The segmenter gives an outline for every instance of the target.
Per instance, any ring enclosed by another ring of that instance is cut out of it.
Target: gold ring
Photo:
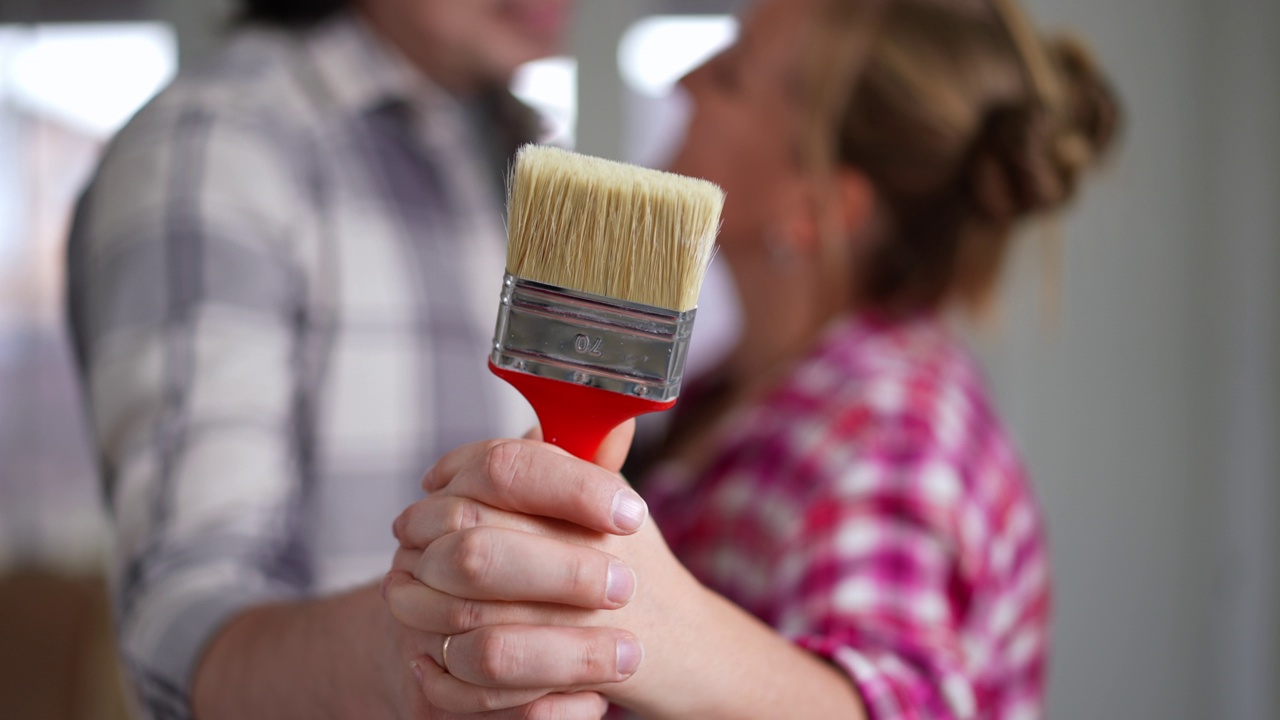
[[[444,639],[441,652],[442,662],[442,668],[446,674],[449,674],[448,661],[448,649],[453,635],[446,635]]]

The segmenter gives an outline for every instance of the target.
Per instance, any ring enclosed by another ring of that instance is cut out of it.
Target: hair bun
[[[1022,217],[1059,208],[1073,196],[1080,175],[1108,151],[1117,129],[1119,114],[1116,98],[1082,44],[1065,36],[1048,42],[1046,49],[1062,81],[1062,104],[1052,112],[1033,97],[1020,104],[999,104],[987,110],[972,147],[968,168],[970,197],[978,213],[994,223],[1011,223]]]
[[[972,201],[981,215],[996,223],[1007,223],[1063,201],[1068,190],[1049,149],[1052,142],[1052,129],[1046,112],[1033,102],[1020,105],[1002,105],[991,108],[985,116],[972,149],[969,167],[969,189]]]
[[[1063,100],[1059,120],[1062,147],[1058,148],[1061,163],[1073,166],[1077,172],[1090,166],[1110,149],[1118,128],[1120,111],[1115,93],[1083,43],[1072,36],[1059,36],[1046,41],[1046,52],[1059,71],[1062,83]]]

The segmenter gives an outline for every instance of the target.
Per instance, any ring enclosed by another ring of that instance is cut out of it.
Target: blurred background
[[[1030,0],[1031,10],[1045,28],[1075,28],[1093,46],[1126,103],[1127,126],[1118,158],[1057,229],[1030,229],[1015,256],[997,316],[971,332],[1047,509],[1057,587],[1049,714],[1057,718],[1280,718],[1280,335],[1280,41],[1280,1],[1259,0]],[[111,655],[101,578],[108,539],[62,322],[61,263],[69,210],[104,141],[181,67],[200,61],[228,26],[229,0],[0,0],[0,717],[107,718],[120,713],[116,678],[100,669]],[[517,79],[516,92],[547,114],[547,138],[592,154],[643,163],[661,163],[680,127],[681,104],[670,88],[681,73],[733,39],[739,0],[584,0],[569,56],[527,66]],[[708,301],[698,352],[704,362],[733,330],[732,308]],[[724,298],[730,290],[716,277],[707,292]]]

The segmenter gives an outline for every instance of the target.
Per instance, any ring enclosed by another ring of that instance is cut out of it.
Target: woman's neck
[[[802,357],[814,343],[822,329],[835,312],[825,307],[820,293],[816,292],[811,271],[803,265],[780,267],[764,264],[755,268],[739,268],[737,273],[743,316],[743,330],[735,350],[729,355],[724,368],[734,383],[746,390],[774,384],[782,373]]]
[[[660,455],[665,460],[676,460],[695,474],[709,460],[725,422],[769,392],[811,347],[825,322],[812,297],[812,286],[805,283],[798,267],[777,268],[763,262],[759,267],[733,267],[743,316],[742,333],[735,348],[723,361],[710,384],[714,389],[704,392],[697,404],[685,407],[670,430]]]

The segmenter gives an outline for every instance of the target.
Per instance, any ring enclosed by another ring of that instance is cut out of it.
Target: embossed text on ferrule
[[[496,365],[534,374],[661,400],[674,398],[678,392],[695,311],[678,312],[627,303],[522,280],[508,276],[504,280],[504,288],[491,359]]]

